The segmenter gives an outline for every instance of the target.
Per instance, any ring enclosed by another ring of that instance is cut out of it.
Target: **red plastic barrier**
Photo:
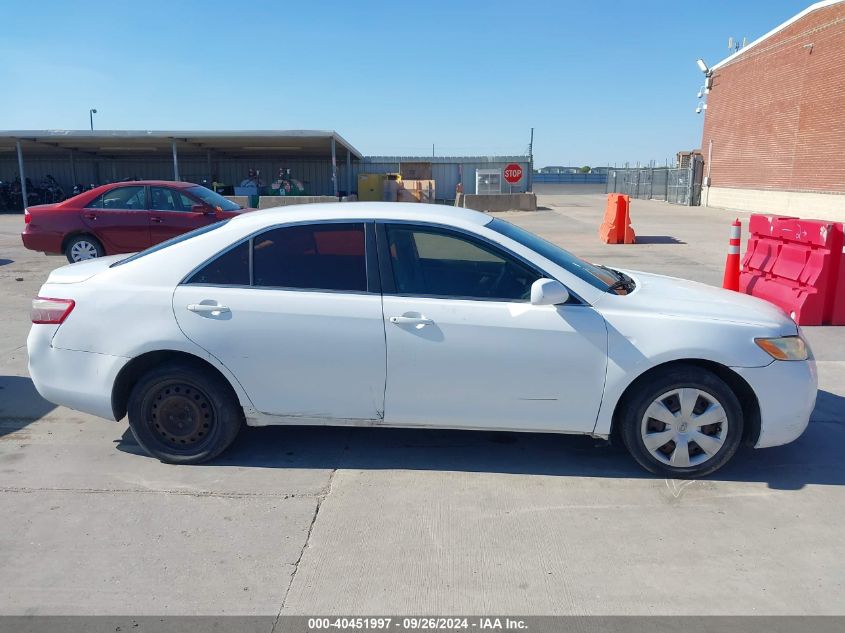
[[[833,303],[832,314],[830,325],[845,325],[845,224],[839,226],[843,227],[843,245],[842,252],[839,258],[838,282],[835,291],[835,295]]]
[[[740,277],[740,291],[765,299],[779,306],[787,312],[801,325],[845,324],[845,299],[836,298],[844,292],[836,290],[838,286],[845,290],[845,265],[842,251],[845,234],[841,223],[819,220],[809,220],[792,217],[756,214],[751,216],[749,224],[749,239]]]

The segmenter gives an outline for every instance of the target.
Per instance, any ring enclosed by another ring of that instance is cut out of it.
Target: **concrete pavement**
[[[807,328],[819,365],[821,391],[809,430],[793,445],[759,451],[743,448],[731,464],[706,481],[688,482],[655,479],[637,467],[621,448],[601,446],[587,437],[475,432],[289,427],[247,429],[223,459],[197,467],[166,466],[142,454],[123,423],[103,421],[43,402],[26,376],[25,339],[29,328],[28,304],[49,271],[65,261],[26,251],[20,244],[21,215],[0,215],[0,534],[0,614],[421,614],[844,614],[845,547],[840,536],[845,496],[845,339],[842,328]],[[596,234],[603,210],[603,195],[538,195],[539,212],[501,214],[593,261],[720,284],[731,216],[721,212],[641,200],[633,202],[632,219],[641,243],[630,247],[599,244]]]

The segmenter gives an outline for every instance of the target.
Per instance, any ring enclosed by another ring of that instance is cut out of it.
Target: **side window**
[[[221,254],[193,275],[186,283],[191,284],[236,285],[248,286],[250,282],[249,275],[249,242],[244,242]]]
[[[194,205],[201,205],[202,203],[182,193],[179,193],[179,200],[181,204],[181,210],[187,212],[191,212]]]
[[[179,201],[178,193],[170,188],[162,187],[150,187],[151,203],[150,207],[152,210],[165,211],[182,211]]]
[[[86,205],[86,209],[87,208],[103,209],[103,195],[100,195]]]
[[[530,287],[540,276],[527,266],[496,248],[453,232],[433,228],[398,225],[387,225],[387,235],[395,285],[399,294],[511,301],[526,301],[530,299]]]
[[[118,187],[106,192],[87,205],[87,208],[110,209],[122,210],[126,209],[131,210],[146,210],[145,187],[141,186],[128,186],[126,187]]]
[[[253,282],[254,286],[353,291],[366,291],[367,285],[365,250],[365,232],[363,223],[331,223],[324,224],[296,226],[273,229],[256,236],[253,240]]]

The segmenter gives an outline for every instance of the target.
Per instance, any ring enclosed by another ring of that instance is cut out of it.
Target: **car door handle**
[[[84,216],[87,219],[96,220],[97,218],[96,214],[92,213],[85,213]]]
[[[162,223],[163,221],[162,217],[154,216],[150,218],[151,222],[158,223]]]
[[[215,315],[227,313],[231,311],[229,307],[215,304],[189,304],[187,307],[188,310],[199,314],[210,314]]]
[[[430,325],[434,323],[434,321],[423,316],[418,317],[400,316],[392,316],[388,318],[390,322],[397,325]]]

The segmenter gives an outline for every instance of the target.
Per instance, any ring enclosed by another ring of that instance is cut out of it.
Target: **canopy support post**
[[[18,140],[16,144],[19,172],[19,176],[21,185],[22,197],[22,208],[25,209],[28,205],[28,194],[26,184],[26,180],[24,168],[24,163],[21,142]]]
[[[332,178],[333,194],[337,199],[338,195],[337,168],[336,151],[336,141],[334,135],[331,138],[331,156]]]
[[[172,153],[173,159],[174,181],[180,181],[177,150],[176,141],[172,139]]]
[[[346,181],[347,196],[352,196],[353,179],[352,168],[351,151],[347,150],[346,159],[346,168],[347,176]]]

